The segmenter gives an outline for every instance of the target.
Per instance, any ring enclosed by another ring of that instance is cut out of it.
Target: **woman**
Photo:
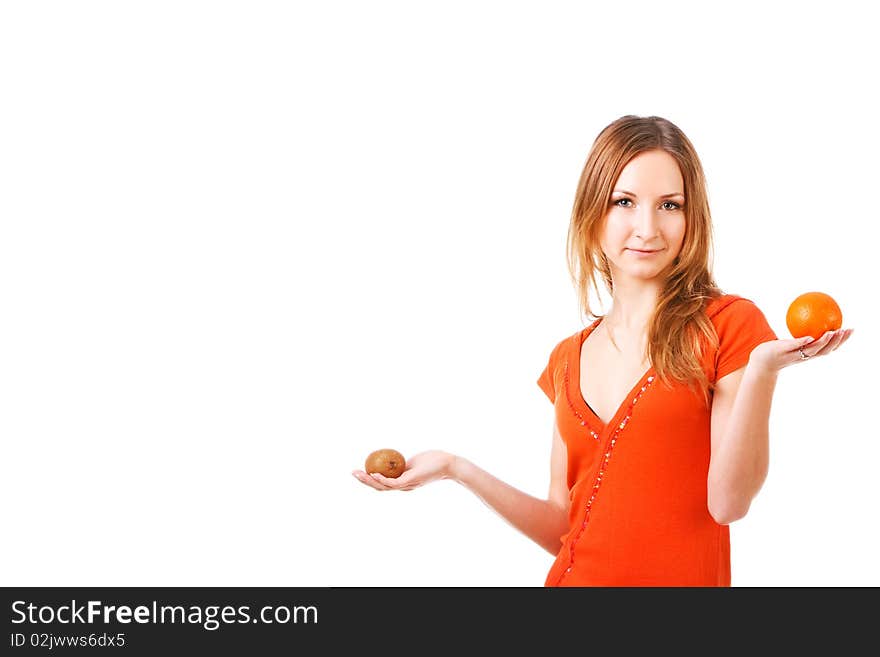
[[[595,140],[579,181],[568,236],[568,264],[583,308],[596,321],[556,344],[537,383],[554,405],[555,419],[551,457],[551,479],[548,499],[537,499],[506,484],[462,457],[436,450],[414,455],[399,479],[355,470],[354,477],[376,490],[410,490],[438,479],[451,478],[469,489],[516,528],[557,557],[544,581],[547,586],[730,586],[729,523],[745,516],[768,471],[768,419],[778,372],[784,367],[835,351],[853,330],[829,331],[818,339],[778,340],[761,311],[747,298],[722,292],[714,282],[709,261],[713,233],[703,171],[693,145],[678,127],[663,118],[626,115],[606,127]],[[612,297],[612,307],[605,316],[590,312],[588,281],[597,290],[596,269]]]

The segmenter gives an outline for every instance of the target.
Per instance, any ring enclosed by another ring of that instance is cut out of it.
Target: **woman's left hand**
[[[778,340],[765,342],[752,349],[749,362],[766,371],[776,372],[784,368],[794,364],[808,361],[817,356],[827,355],[839,348],[851,335],[855,329],[839,329],[835,331],[828,331],[816,341],[808,337],[796,339]],[[801,352],[807,357],[802,357]]]

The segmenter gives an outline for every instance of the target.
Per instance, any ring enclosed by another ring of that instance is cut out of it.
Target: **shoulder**
[[[717,380],[746,364],[750,353],[757,345],[777,338],[765,315],[755,302],[740,295],[726,294],[712,300],[707,304],[706,312],[715,329],[718,340],[717,347],[714,351],[714,375],[712,380]]]
[[[580,346],[580,337],[585,329],[581,329],[557,341],[552,349],[546,364],[537,381],[542,390],[546,393],[551,402],[555,403],[557,390],[561,382],[563,367]]]
[[[737,294],[722,294],[706,302],[706,316],[711,319],[718,315],[722,311],[730,307],[735,301],[749,301],[749,300]]]
[[[570,351],[579,347],[580,341],[580,337],[582,336],[584,329],[580,329],[556,341],[551,351],[551,360],[555,360],[560,358]]]
[[[582,338],[585,332],[599,322],[598,316],[586,326],[575,331],[556,341],[550,353],[549,362],[552,366],[564,361],[569,358],[572,354],[579,354]]]
[[[753,322],[766,322],[766,318],[761,310],[753,300],[736,294],[724,294],[708,301],[705,307],[706,316],[710,319],[716,330],[729,324],[737,324]]]

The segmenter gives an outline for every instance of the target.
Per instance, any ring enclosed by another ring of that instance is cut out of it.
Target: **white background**
[[[623,114],[660,115],[676,123],[694,143],[706,171],[716,234],[715,275],[723,290],[755,300],[779,336],[788,338],[784,311],[797,294],[816,289],[833,295],[854,335],[838,352],[781,371],[771,413],[771,473],[747,516],[731,526],[733,586],[878,585],[878,433],[874,419],[878,357],[875,265],[878,259],[876,37],[864,3],[746,3],[724,8],[697,2],[461,2],[425,3],[154,2],[9,2],[0,9],[0,490],[0,583],[5,585],[540,586],[553,559],[459,486],[446,480],[409,493],[378,493],[350,476],[371,450],[390,446],[410,455],[429,447],[460,453],[521,490],[542,497],[548,489],[552,407],[535,382],[556,342],[584,326],[565,265],[565,236],[575,189],[589,146],[603,127]]]

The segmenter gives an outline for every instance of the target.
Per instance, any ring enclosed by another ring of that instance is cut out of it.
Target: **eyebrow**
[[[678,196],[684,197],[684,194],[680,193],[669,193],[661,196],[658,198],[668,198]],[[626,190],[615,190],[611,193],[618,193],[630,195],[638,198],[636,194],[633,193]]]

